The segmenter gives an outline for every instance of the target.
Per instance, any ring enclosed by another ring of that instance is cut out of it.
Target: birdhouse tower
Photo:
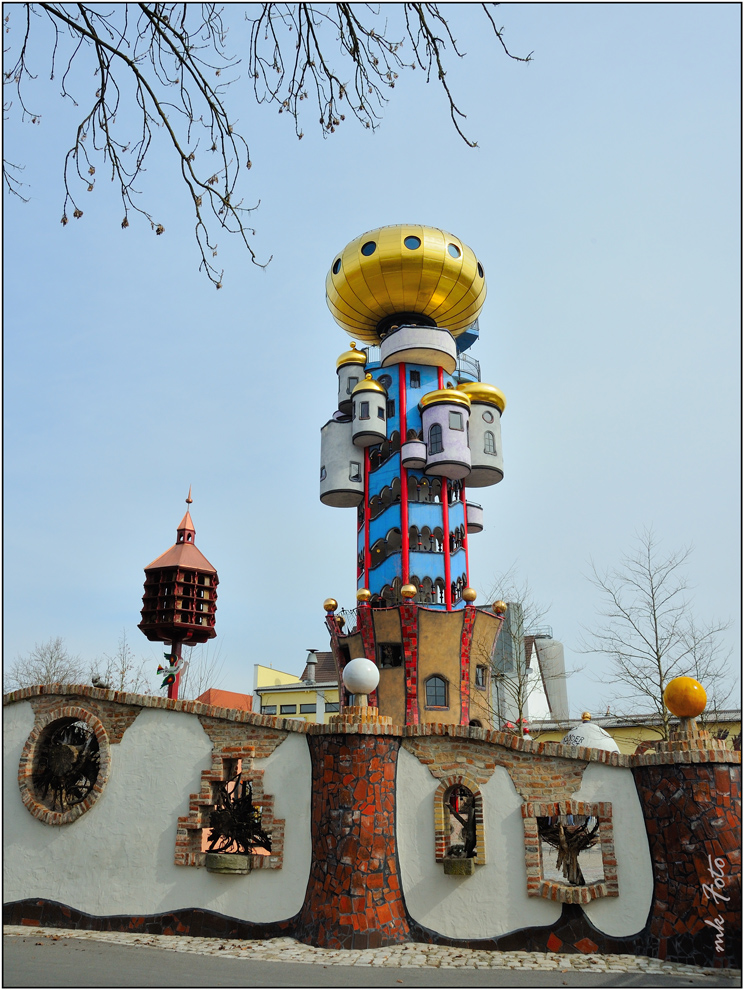
[[[195,528],[188,508],[178,527],[176,543],[145,567],[145,579],[141,620],[138,627],[149,640],[171,644],[171,656],[180,660],[183,643],[191,647],[216,637],[215,620],[218,578],[216,570],[195,545]],[[168,696],[176,698],[178,694],[178,675],[169,688]],[[190,488],[186,506],[192,503]]]

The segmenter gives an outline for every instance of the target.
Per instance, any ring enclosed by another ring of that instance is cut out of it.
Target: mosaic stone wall
[[[395,784],[399,739],[382,735],[352,734],[308,736],[311,753],[313,778],[311,819],[312,823],[313,861],[297,937],[313,945],[331,948],[366,948],[410,941],[407,918],[401,892],[395,838]]]
[[[741,966],[741,766],[722,763],[687,762],[662,765],[635,766],[633,772],[643,811],[651,852],[654,875],[654,901],[646,939],[646,953],[651,956],[699,965],[733,967]]]

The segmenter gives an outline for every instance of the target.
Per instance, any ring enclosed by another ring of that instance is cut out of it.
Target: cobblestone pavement
[[[151,935],[131,932],[100,932],[26,926],[3,926],[5,936],[43,936],[49,938],[71,938],[127,945],[137,945],[202,955],[218,955],[224,958],[247,958],[269,962],[375,967],[411,967],[579,971],[589,971],[609,973],[639,973],[687,976],[703,975],[734,978],[742,976],[740,970],[705,968],[628,955],[570,954],[473,950],[417,943],[362,950],[332,950],[308,946],[289,938],[262,940],[219,939],[184,936]]]

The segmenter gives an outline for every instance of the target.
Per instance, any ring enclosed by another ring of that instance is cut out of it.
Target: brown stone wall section
[[[141,710],[140,706],[124,704],[112,701],[75,695],[70,695],[63,697],[54,695],[33,697],[28,700],[35,714],[37,723],[51,712],[55,712],[62,706],[72,706],[83,709],[98,718],[105,728],[110,744],[118,744]]]
[[[312,826],[313,862],[297,935],[300,940],[316,946],[331,948],[370,948],[411,941],[401,889],[395,842],[395,783],[399,738],[362,733],[309,735],[313,779],[311,820]]]
[[[648,939],[648,954],[671,960],[706,966],[739,967],[741,963],[741,764],[702,763],[697,761],[634,767],[633,772],[643,811],[651,853],[654,877],[654,894]],[[716,885],[711,869],[721,878]]]

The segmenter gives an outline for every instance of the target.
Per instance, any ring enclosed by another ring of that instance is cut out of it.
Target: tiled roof
[[[174,566],[178,566],[190,569],[215,572],[215,569],[193,543],[182,542],[175,544],[145,567],[146,571],[150,569]]]
[[[239,693],[220,689],[211,688],[199,695],[195,700],[206,705],[234,710],[252,711],[252,695]]]
[[[315,657],[317,662],[315,666],[315,671],[313,675],[315,681],[319,683],[337,682],[338,678],[335,661],[332,652],[316,652]],[[309,669],[311,665],[306,666],[300,678],[305,681],[309,675]]]

